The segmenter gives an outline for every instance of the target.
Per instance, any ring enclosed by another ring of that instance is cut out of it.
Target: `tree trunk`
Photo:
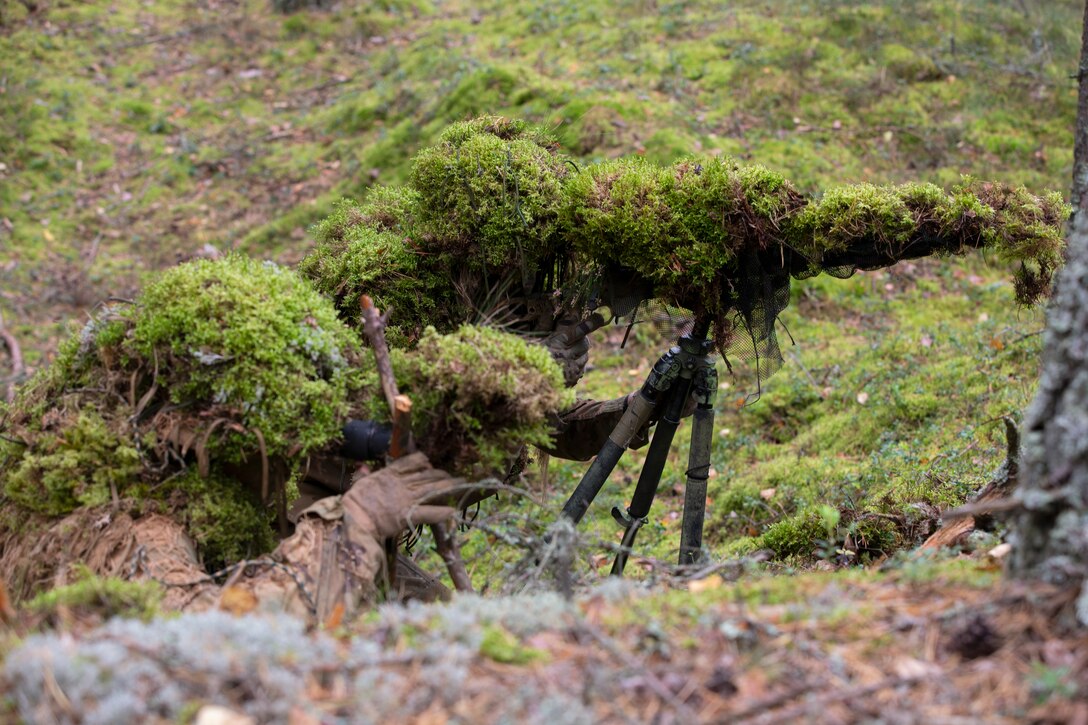
[[[1088,2],[1086,2],[1080,61],[1077,76],[1079,84],[1078,105],[1074,144],[1074,164],[1071,203],[1076,211],[1088,208]]]
[[[1014,522],[1013,550],[1009,572],[1020,577],[1036,577],[1057,585],[1082,587],[1075,611],[1081,624],[1088,625],[1088,6],[1087,2],[1081,54],[1072,197],[1074,215],[1068,240],[1067,264],[1058,277],[1055,294],[1049,309],[1039,390],[1025,417],[1023,469],[1017,498],[1023,508]]]

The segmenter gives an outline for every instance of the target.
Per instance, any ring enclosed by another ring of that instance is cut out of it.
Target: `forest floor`
[[[580,164],[633,153],[664,163],[688,153],[729,154],[779,170],[810,194],[837,183],[927,181],[949,186],[965,175],[1064,190],[1070,177],[1080,3],[924,2],[717,2],[343,2],[281,15],[265,0],[115,0],[109,3],[5,2],[0,10],[0,324],[20,341],[30,373],[47,365],[60,339],[105,297],[129,297],[157,270],[217,248],[293,264],[309,249],[307,226],[327,213],[335,199],[405,180],[412,156],[452,121],[491,111],[548,125]],[[1004,417],[1017,418],[1033,396],[1045,316],[1014,304],[1009,270],[982,258],[904,264],[883,272],[797,283],[783,321],[793,339],[783,369],[756,391],[750,367],[722,371],[706,542],[725,573],[689,581],[672,573],[683,497],[680,485],[665,485],[630,569],[641,585],[600,589],[619,533],[607,512],[628,497],[645,452],[631,452],[585,521],[576,601],[552,620],[519,627],[502,606],[532,620],[525,597],[524,551],[506,543],[506,532],[543,532],[584,468],[551,460],[524,481],[529,492],[486,505],[462,546],[477,588],[491,604],[458,609],[472,638],[421,634],[443,617],[441,605],[415,613],[391,607],[360,624],[328,623],[303,639],[322,651],[327,667],[309,669],[285,653],[282,668],[305,689],[295,691],[265,671],[250,671],[243,644],[224,654],[224,672],[188,675],[148,655],[145,687],[163,677],[183,684],[156,716],[187,723],[205,702],[222,702],[265,719],[334,720],[365,711],[375,686],[431,694],[384,699],[367,718],[429,722],[533,719],[953,722],[1087,722],[1088,668],[1083,640],[1061,634],[1059,595],[1003,583],[990,552],[1003,541],[1002,526],[958,540],[953,551],[918,558],[912,551],[941,524],[940,515],[985,485],[1005,458]],[[95,669],[75,671],[51,659],[95,644],[99,615],[42,613],[19,605],[3,650],[23,644],[22,663],[6,663],[8,704],[74,722],[94,708],[72,695]],[[606,331],[579,392],[606,398],[635,389],[673,334],[667,327]],[[442,636],[463,646],[452,665],[432,651]],[[379,642],[371,670],[353,659],[362,641]],[[679,480],[687,450],[678,444],[666,480]],[[425,537],[413,554],[428,568],[439,569]],[[278,711],[275,693],[294,693],[298,712]],[[0,382],[12,376],[0,354]]]

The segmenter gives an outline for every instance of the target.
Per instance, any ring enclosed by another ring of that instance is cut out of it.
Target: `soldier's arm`
[[[545,448],[545,452],[560,458],[584,461],[596,455],[626,410],[630,395],[604,401],[580,400],[571,408],[561,414],[555,422],[551,445]],[[632,449],[640,447],[648,441],[648,426],[637,433],[631,444]]]

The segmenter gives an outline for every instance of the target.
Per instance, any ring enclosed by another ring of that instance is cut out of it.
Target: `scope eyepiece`
[[[343,426],[342,431],[344,441],[338,454],[346,458],[359,461],[371,461],[380,459],[387,453],[390,445],[392,432],[391,427],[372,420],[363,420],[351,419]]]

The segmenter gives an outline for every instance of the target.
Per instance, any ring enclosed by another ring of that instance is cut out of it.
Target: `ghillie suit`
[[[564,186],[575,166],[557,151],[558,143],[542,129],[502,117],[484,117],[448,127],[436,146],[421,151],[415,158],[408,186],[401,188],[376,187],[362,204],[344,199],[332,214],[313,228],[317,247],[300,262],[299,271],[333,299],[348,324],[358,322],[360,297],[366,293],[380,309],[394,311],[388,335],[393,347],[412,347],[429,325],[441,333],[453,331],[467,321],[519,332],[541,341],[561,335],[584,317],[578,299],[581,277],[568,254],[559,221]],[[563,364],[568,385],[574,385],[585,363],[584,349],[562,352],[562,341],[550,346]]]
[[[778,314],[788,305],[790,281],[825,273],[841,277],[928,255],[960,255],[971,249],[993,250],[999,259],[1020,265],[1015,279],[1017,298],[1027,305],[1045,294],[1062,257],[1062,226],[1069,210],[1057,193],[1035,196],[1022,188],[967,179],[947,192],[931,184],[880,186],[865,184],[829,188],[820,199],[806,199],[780,173],[724,158],[690,158],[665,167],[637,159],[614,160],[577,171],[545,131],[497,116],[451,125],[437,145],[418,154],[407,187],[374,189],[361,205],[345,199],[331,216],[315,227],[317,246],[300,264],[300,271],[333,298],[349,325],[358,319],[358,297],[369,293],[381,308],[394,308],[392,345],[412,346],[426,325],[447,332],[466,320],[486,321],[548,342],[581,321],[593,330],[607,319],[637,320],[646,302],[682,309],[708,322],[722,355],[754,361],[761,381],[782,365],[775,328]],[[563,369],[569,385],[578,379],[586,362],[583,349]],[[609,314],[590,323],[589,311],[607,307]]]
[[[136,522],[156,513],[182,527],[204,566],[214,567],[268,552],[288,530],[287,513],[311,462],[337,453],[344,422],[354,416],[382,417],[374,361],[329,304],[291,270],[238,257],[189,263],[167,271],[130,305],[107,308],[64,344],[55,363],[27,385],[6,415],[0,447],[4,526],[0,533],[0,574],[19,597],[63,577],[66,566],[92,553],[119,521]],[[414,417],[421,449],[443,468],[442,481],[462,473],[475,480],[504,473],[522,443],[546,441],[552,417],[570,402],[559,371],[545,350],[500,332],[465,327],[446,337],[427,330],[414,351],[398,351],[394,369],[405,391],[419,399]],[[101,560],[137,567],[140,548],[122,536]],[[455,370],[472,351],[478,364]]]

